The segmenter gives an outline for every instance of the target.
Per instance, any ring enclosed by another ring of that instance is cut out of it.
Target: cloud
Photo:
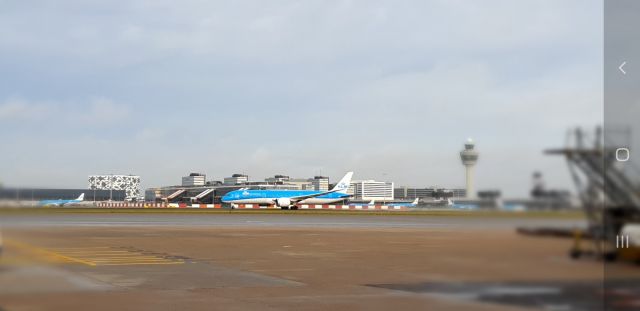
[[[127,119],[130,115],[130,110],[129,106],[114,103],[112,100],[102,97],[93,98],[86,101],[31,101],[23,98],[11,97],[0,104],[0,120],[30,122],[37,122],[54,123],[70,125],[107,125],[121,122]]]
[[[14,121],[18,122],[23,121],[30,121],[41,120],[47,117],[47,116],[50,111],[50,106],[42,103],[35,103],[19,98],[10,98],[0,104],[0,120],[9,121]]]
[[[63,159],[73,159],[73,169],[84,182],[85,172],[121,170],[141,174],[149,184],[173,183],[193,165],[217,179],[240,170],[254,177],[282,173],[301,177],[321,171],[337,178],[351,168],[362,178],[381,178],[384,171],[400,185],[459,185],[461,169],[457,153],[468,136],[476,138],[482,156],[478,168],[479,185],[506,189],[505,193],[527,193],[529,172],[542,167],[565,172],[563,160],[551,166],[540,150],[562,144],[566,126],[589,125],[601,121],[602,5],[598,0],[464,1],[321,1],[195,1],[135,0],[124,3],[71,1],[36,6],[17,1],[0,11],[0,65],[6,77],[0,84],[0,101],[0,137],[11,142],[16,150],[39,155],[31,159],[17,152],[0,156],[0,171],[24,181],[49,167],[72,166]],[[191,152],[187,165],[172,152],[157,152],[158,145]],[[68,176],[61,180],[51,169],[50,184],[61,186],[75,182]],[[568,174],[558,175],[559,184],[570,184]],[[77,149],[101,150],[88,157]],[[21,94],[27,99],[8,98],[9,94]],[[506,161],[511,156],[527,161]],[[517,177],[499,172],[519,172]],[[44,144],[49,153],[38,152]],[[123,157],[118,150],[131,150]]]
[[[192,57],[205,56],[213,63],[274,64],[323,64],[351,62],[353,57],[387,63],[394,62],[393,54],[415,60],[421,57],[453,57],[492,52],[515,52],[554,45],[559,49],[590,46],[595,42],[584,35],[587,28],[601,17],[594,8],[598,1],[528,1],[516,3],[501,1],[484,1],[481,5],[472,1],[409,1],[399,4],[382,1],[333,1],[330,5],[323,1],[276,1],[244,1],[223,5],[219,2],[183,1],[178,7],[174,2],[132,1],[125,5],[106,2],[79,3],[75,1],[62,1],[54,8],[35,8],[29,5],[14,4],[0,19],[1,46],[16,51],[48,50],[48,54],[76,60],[74,67],[89,61],[92,66],[129,66],[174,56]],[[46,27],[28,21],[45,19],[49,21]]]
[[[69,113],[72,118],[82,120],[88,124],[101,125],[111,125],[125,121],[130,115],[130,108],[127,106],[115,103],[110,99],[102,97],[98,97],[90,100],[86,108],[81,108],[82,110]]]
[[[136,140],[145,142],[148,141],[156,141],[160,140],[165,137],[166,133],[166,130],[161,128],[151,128],[145,127],[138,131],[135,136]]]

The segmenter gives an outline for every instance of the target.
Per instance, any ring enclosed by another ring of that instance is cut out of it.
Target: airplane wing
[[[291,197],[288,199],[293,203],[294,203],[307,199],[324,195],[335,192],[339,191],[341,189],[332,189],[332,190],[324,192],[306,195],[301,196]]]

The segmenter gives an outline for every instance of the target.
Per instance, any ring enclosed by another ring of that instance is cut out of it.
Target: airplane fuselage
[[[39,205],[44,206],[63,206],[67,204],[74,204],[82,202],[83,201],[75,200],[44,200],[39,202]]]
[[[222,198],[222,202],[226,203],[241,204],[260,204],[269,205],[273,204],[276,199],[296,197],[321,193],[320,191],[304,190],[237,190],[228,193]],[[303,200],[297,203],[302,204],[329,204],[344,200],[350,196],[339,192],[334,192],[323,195]]]
[[[82,193],[78,198],[69,200],[68,199],[50,200],[43,200],[38,202],[38,205],[43,206],[63,206],[69,204],[74,204],[81,203],[84,199],[84,193]]]

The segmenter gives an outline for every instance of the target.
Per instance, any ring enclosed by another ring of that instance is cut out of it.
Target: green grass
[[[233,210],[229,209],[165,208],[99,208],[77,207],[49,207],[15,208],[0,207],[0,215],[3,214],[216,214],[221,215],[234,214],[287,215],[369,215],[373,216],[380,215],[401,217],[406,216],[449,217],[482,217],[531,218],[574,219],[584,219],[583,213],[579,211],[537,211],[519,212],[497,211],[493,210],[483,211],[434,210],[385,211],[339,210],[290,210],[268,209],[253,210],[237,209]]]

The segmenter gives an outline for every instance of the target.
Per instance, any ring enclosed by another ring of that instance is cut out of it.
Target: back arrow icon
[[[622,68],[626,65],[626,61],[625,61],[619,66],[619,70],[625,75],[626,75],[626,71]]]

